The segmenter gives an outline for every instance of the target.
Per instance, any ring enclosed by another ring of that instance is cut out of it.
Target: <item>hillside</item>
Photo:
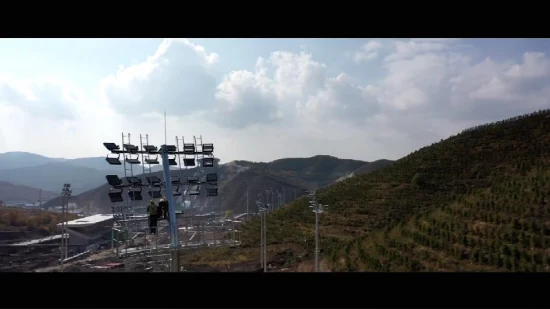
[[[345,160],[327,156],[316,156],[311,158],[297,159],[283,159],[268,163],[257,163],[245,161],[235,161],[220,165],[218,170],[221,200],[216,198],[205,200],[206,210],[231,210],[238,213],[246,212],[246,190],[248,181],[249,195],[249,211],[253,212],[257,211],[254,201],[259,194],[265,194],[265,190],[271,188],[275,191],[284,192],[286,203],[304,194],[306,189],[316,188],[321,184],[334,183],[341,174],[349,174],[359,166],[363,166],[366,162],[353,160]],[[106,182],[103,174],[102,186],[82,193],[73,197],[72,201],[76,203],[81,207],[85,207],[89,204],[91,208],[98,212],[109,212],[112,205],[108,198],[109,187]],[[59,204],[59,199],[55,199],[44,206],[53,206]],[[195,170],[184,171],[184,177],[191,176]],[[332,172],[322,174],[322,168],[325,161],[327,165],[324,169]],[[179,176],[179,171],[172,171],[172,175]],[[162,174],[158,171],[155,175],[162,178]],[[340,160],[341,165],[337,164]]]
[[[354,175],[361,175],[373,172],[377,170],[387,166],[393,163],[395,161],[390,160],[382,159],[381,160],[377,160],[372,162],[369,162],[363,165],[359,168],[354,171]]]
[[[9,169],[15,169],[20,168],[37,166],[50,163],[59,162],[64,159],[51,158],[36,154],[25,152],[7,152],[5,153],[0,153],[0,170]]]
[[[4,202],[15,201],[21,201],[29,203],[34,203],[38,201],[40,193],[39,194],[39,189],[29,187],[20,185],[16,185],[6,182],[0,181],[0,201],[6,201]],[[41,198],[43,202],[50,200],[54,198],[59,195],[53,192],[43,190],[41,193]]]
[[[64,183],[70,183],[73,189],[73,193],[77,194],[104,183],[105,177],[109,172],[107,171],[84,167],[71,165],[63,162],[57,163],[50,163],[38,166],[18,168],[14,169],[0,170],[0,181],[5,181],[15,184],[28,186],[54,192],[60,191]]]
[[[309,158],[289,158],[276,160],[266,164],[268,169],[277,170],[282,170],[296,173],[296,176],[304,181],[311,183],[314,187],[322,187],[334,183],[335,180],[346,175],[367,163],[363,161],[347,159],[341,159],[326,155],[319,155]]]
[[[73,189],[73,193],[78,194],[96,187],[104,183],[104,176],[107,174],[117,174],[122,175],[123,171],[120,167],[107,164],[104,157],[95,157],[71,159],[57,158],[50,158],[35,154],[22,152],[10,152],[6,153],[0,153],[0,181],[4,181],[19,185],[33,187],[39,189],[56,192],[59,191],[64,183],[71,183]],[[141,171],[141,167],[136,168]]]
[[[388,166],[374,172],[342,181],[317,193],[321,203],[330,205],[330,213],[322,215],[320,229],[324,263],[334,271],[548,271],[550,252],[550,214],[547,194],[550,184],[550,109],[469,129],[447,139],[416,151]],[[313,244],[313,231],[314,215],[303,198],[268,216],[268,242],[272,244],[282,243]],[[259,242],[259,222],[255,220],[244,226],[242,239],[245,244],[256,246]]]

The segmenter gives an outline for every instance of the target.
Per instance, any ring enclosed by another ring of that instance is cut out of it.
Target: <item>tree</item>
[[[416,173],[413,177],[411,181],[411,183],[418,186],[422,186],[425,185],[426,181],[426,175],[422,173]]]
[[[227,210],[225,213],[226,217],[229,218],[233,218],[233,214],[232,210]]]

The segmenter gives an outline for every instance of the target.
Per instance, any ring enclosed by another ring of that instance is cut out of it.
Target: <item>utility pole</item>
[[[315,191],[311,191],[313,192],[309,192],[308,196],[310,199],[309,204],[311,209],[312,207],[315,214],[315,272],[319,272],[319,215],[328,210],[328,205],[321,205],[317,200]]]
[[[270,188],[271,198],[271,210],[272,212],[275,208],[275,204],[274,201],[275,193],[273,189],[274,188]]]
[[[71,197],[72,192],[70,184],[64,184],[61,195],[62,199],[61,220],[62,220],[61,227],[61,244],[60,253],[61,257],[60,262],[60,269],[62,273],[63,271],[64,261],[67,257],[68,253],[67,254],[68,248],[68,239],[66,233],[66,226],[67,228],[66,219],[66,208],[68,208],[68,202],[70,195]]]
[[[248,222],[249,216],[249,183],[247,180],[246,185],[246,213],[247,211],[246,218]]]
[[[265,206],[269,206],[269,193],[270,193],[269,189],[266,189],[265,191],[265,195],[266,199]]]
[[[264,222],[263,226],[264,226],[264,249],[264,264],[263,269],[264,267],[264,272],[267,272],[267,218],[267,206],[264,210],[264,214],[263,218]]]
[[[263,263],[264,259],[263,250],[263,212],[261,208],[260,202],[259,200],[256,202],[259,210],[258,211],[260,222],[260,262],[260,266],[263,267]]]
[[[258,207],[258,210],[260,218],[260,227],[261,225],[260,234],[260,238],[261,246],[260,251],[261,255],[260,260],[263,271],[266,272],[267,270],[267,265],[266,242],[267,244],[266,237],[266,220],[265,220],[267,213],[266,214],[267,209],[264,204],[261,200],[261,195],[259,195],[259,197],[256,203]]]

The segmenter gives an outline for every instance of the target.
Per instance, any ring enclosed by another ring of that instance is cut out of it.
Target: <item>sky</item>
[[[550,40],[544,39],[206,39],[181,39],[0,39],[0,152],[25,151],[52,157],[78,158],[107,155],[102,142],[122,143],[122,133],[130,133],[131,144],[140,144],[140,135],[148,135],[150,144],[165,144],[163,112],[167,112],[167,142],[174,145],[176,135],[189,142],[196,136],[203,136],[203,143],[214,143],[216,156],[224,162],[235,160],[268,161],[286,157],[308,157],[320,154],[369,161],[380,159],[398,159],[417,149],[455,134],[470,127],[550,107]]]

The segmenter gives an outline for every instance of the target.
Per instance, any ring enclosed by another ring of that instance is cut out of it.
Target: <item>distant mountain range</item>
[[[111,166],[106,162],[104,157],[96,157],[72,159],[55,158],[51,158],[36,154],[24,152],[9,152],[0,154],[0,181],[8,182],[17,185],[27,186],[48,191],[56,192],[60,191],[64,183],[71,183],[73,190],[73,194],[78,194],[99,186],[105,182],[105,174],[112,174],[122,175],[124,172],[120,166]],[[138,166],[137,170],[141,173],[142,167]]]
[[[309,158],[288,158],[267,162],[233,161],[219,166],[220,199],[208,199],[204,204],[206,209],[221,209],[242,212],[246,211],[246,189],[248,181],[249,209],[258,194],[264,194],[267,188],[279,190],[287,202],[304,194],[305,190],[323,187],[336,182],[340,179],[375,170],[393,162],[388,160],[375,161],[371,163],[357,160],[342,159],[325,155],[320,155]],[[111,204],[107,195],[109,187],[106,183],[105,174],[124,175],[123,167],[108,165],[104,157],[97,157],[73,159],[53,158],[26,152],[10,152],[0,154],[0,180],[14,186],[24,186],[28,189],[20,189],[16,192],[27,192],[16,196],[25,197],[30,201],[38,201],[38,189],[43,189],[42,200],[54,199],[44,206],[55,206],[59,204],[58,195],[64,183],[70,183],[73,189],[72,201],[83,207],[90,207],[98,212],[110,211]],[[156,165],[152,171],[162,179],[161,165]],[[135,176],[143,173],[140,165],[134,167]],[[184,171],[184,177],[193,175],[194,169]],[[173,175],[179,175],[179,171],[172,171]],[[0,199],[8,199],[0,195]],[[143,196],[147,198],[145,191]]]
[[[319,188],[333,183],[343,176],[349,175],[371,163],[357,160],[340,159],[324,155],[320,155],[309,158],[294,158],[282,159],[266,163],[262,162],[234,161],[220,165],[218,169],[219,181],[219,198],[204,198],[205,200],[198,199],[195,205],[204,205],[204,211],[221,210],[231,210],[235,212],[246,212],[247,203],[246,198],[247,186],[249,199],[248,203],[249,211],[256,212],[256,207],[254,202],[258,195],[265,197],[265,190],[270,189],[281,194],[282,201],[289,202],[305,194],[305,190]],[[108,198],[109,186],[103,179],[103,185],[75,196],[71,199],[80,207],[90,209],[94,212],[109,212],[112,205]],[[45,206],[57,206],[60,202],[59,197],[48,202]],[[183,177],[193,176],[195,169],[183,170]],[[172,176],[180,176],[179,171],[172,171]],[[153,174],[162,178],[162,172],[157,172]],[[143,190],[144,200],[148,199],[145,189]],[[145,202],[137,202],[138,206]],[[392,162],[387,160],[387,164]]]

